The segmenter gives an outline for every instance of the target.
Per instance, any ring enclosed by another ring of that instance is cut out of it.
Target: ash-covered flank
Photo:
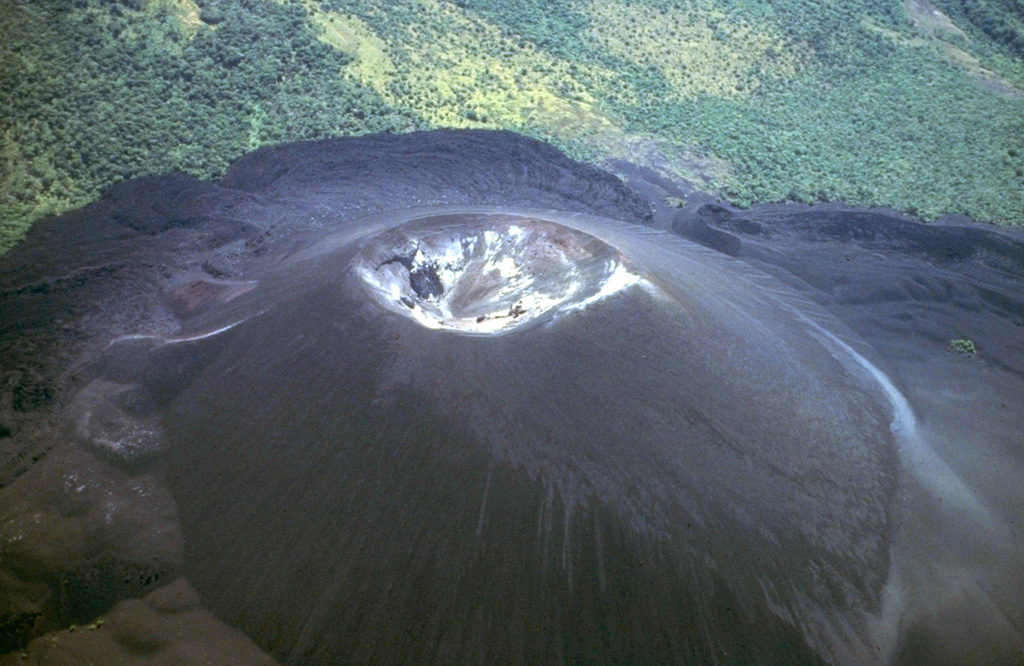
[[[1,664],[45,663],[51,656],[96,663],[539,663],[668,663],[903,664],[1018,663],[1024,651],[1024,586],[1016,564],[1024,559],[1024,408],[1024,245],[1019,231],[998,231],[958,219],[927,226],[882,210],[777,205],[738,210],[625,161],[612,166],[628,180],[571,160],[550,147],[510,133],[443,131],[293,144],[260,150],[239,160],[219,182],[203,182],[178,173],[117,184],[92,206],[41,223],[0,264],[0,628]],[[951,340],[971,341],[976,354],[956,354]]]

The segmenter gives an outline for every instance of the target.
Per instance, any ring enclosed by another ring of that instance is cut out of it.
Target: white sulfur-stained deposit
[[[474,218],[428,217],[387,232],[371,240],[356,269],[376,300],[391,310],[406,314],[428,328],[440,328],[479,334],[504,333],[555,314],[585,306],[637,283],[641,278],[626,267],[618,251],[595,237],[555,223],[526,217],[483,215]]]

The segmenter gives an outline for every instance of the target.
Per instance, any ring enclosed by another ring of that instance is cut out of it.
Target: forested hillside
[[[801,0],[35,0],[0,0],[0,249],[7,247],[39,216],[83,205],[111,183],[128,177],[177,170],[208,177],[218,175],[230,162],[254,147],[283,141],[444,126],[508,128],[551,141],[575,156],[597,161],[622,155],[685,176],[736,202],[829,200],[888,205],[928,218],[955,212],[1000,224],[1024,224],[1024,3],[1017,0],[853,0],[840,3]]]

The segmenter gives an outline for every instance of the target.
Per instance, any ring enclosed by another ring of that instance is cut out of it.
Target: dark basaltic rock
[[[742,211],[695,196],[674,230],[706,247],[648,229],[658,187],[676,199],[692,190],[656,179],[635,191],[601,170],[573,162],[544,144],[509,133],[446,131],[284,145],[255,152],[213,184],[178,175],[122,183],[88,208],[39,224],[22,245],[0,259],[0,421],[11,435],[0,439],[0,537],[4,550],[0,616],[15,644],[148,591],[139,585],[119,592],[102,572],[159,561],[160,584],[192,582],[208,607],[283,662],[890,663],[1013,663],[1023,648],[1024,590],[1011,563],[1022,560],[1022,383],[1020,234],[971,225],[925,226],[890,213],[831,206],[758,206]],[[159,650],[144,658],[133,640],[90,644],[81,655],[154,660],[187,648],[162,631]],[[205,611],[194,615],[208,646],[239,640]],[[950,350],[953,337],[978,343],[971,357]],[[129,623],[145,604],[130,602],[115,613]],[[135,624],[161,633],[159,616]],[[74,595],[62,597],[60,580],[74,581]]]
[[[738,256],[741,249],[741,242],[734,234],[723,231],[719,228],[724,221],[731,220],[733,213],[724,207],[713,204],[705,204],[692,213],[688,211],[680,211],[672,221],[671,231],[681,236],[729,256]]]
[[[611,175],[570,160],[545,144],[507,132],[441,132],[326,141],[286,146],[248,156],[221,182],[205,182],[180,174],[139,179],[114,186],[89,207],[38,223],[21,244],[0,259],[0,421],[4,434],[0,454],[0,506],[6,521],[1,534],[9,545],[3,563],[15,577],[4,579],[0,614],[10,646],[78,618],[86,607],[70,602],[66,581],[106,580],[87,564],[119,558],[175,562],[175,545],[166,538],[178,526],[152,519],[149,533],[102,506],[139,504],[132,495],[165,466],[160,447],[151,446],[154,397],[139,391],[131,367],[112,368],[96,360],[115,337],[141,334],[140,349],[146,350],[146,336],[173,336],[182,317],[200,314],[240,296],[255,285],[245,275],[260,275],[294,250],[314,243],[342,220],[394,208],[452,201],[576,209],[644,222],[648,205]],[[259,162],[267,157],[285,178],[298,179],[279,196],[271,196],[274,177],[256,178]],[[142,590],[105,588],[92,595],[88,613],[102,612],[122,595],[134,596]],[[109,487],[99,494],[76,492],[69,460]],[[111,529],[88,528],[94,537],[81,544],[75,528],[105,514],[115,520]],[[300,188],[301,173],[324,169],[310,190]],[[188,383],[189,377],[162,373],[163,387]],[[161,515],[168,507],[162,495],[144,510]],[[64,506],[77,506],[84,520],[63,516]],[[42,520],[44,538],[25,521]],[[76,583],[73,599],[91,597]],[[108,404],[93,404],[96,394],[108,395]],[[330,171],[325,165],[336,162],[342,171]],[[122,405],[121,395],[138,396]],[[97,374],[113,378],[96,383]]]

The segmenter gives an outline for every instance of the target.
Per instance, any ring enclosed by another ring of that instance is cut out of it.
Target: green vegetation
[[[303,9],[257,0],[232,0],[204,5],[202,17],[185,2],[145,2],[141,0],[42,0],[32,3],[3,0],[0,9],[0,130],[4,138],[0,154],[0,250],[36,216],[80,206],[97,196],[102,187],[132,176],[180,170],[200,176],[216,176],[243,153],[266,143],[377,131],[403,131],[425,126],[413,114],[389,106],[374,92],[341,75],[351,58],[321,42]]]
[[[968,339],[952,339],[949,346],[956,352],[966,354],[976,354],[976,347],[972,341]]]
[[[249,149],[282,141],[445,126],[508,128],[547,140],[583,159],[628,157],[696,180],[736,202],[841,199],[851,203],[888,205],[929,218],[956,212],[1000,224],[1024,224],[1024,14],[1020,0],[853,0],[837,4],[803,0],[174,0],[0,0],[0,252],[39,216],[83,205],[119,179],[174,170],[211,178]]]

